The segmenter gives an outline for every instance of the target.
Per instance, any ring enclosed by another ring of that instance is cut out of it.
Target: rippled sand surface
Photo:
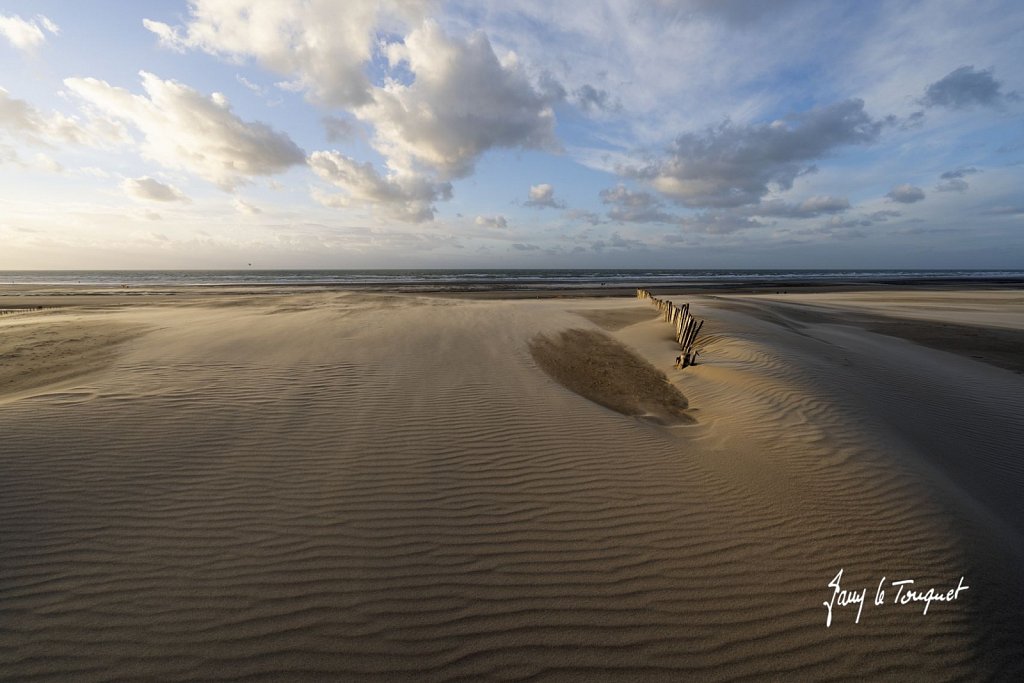
[[[298,293],[286,296],[212,295],[156,305],[139,301],[18,313],[0,322],[0,679],[31,680],[629,680],[777,678],[1019,679],[1024,676],[1024,598],[1018,581],[1023,569],[1024,375],[863,328],[841,303],[807,316],[769,299],[690,297],[694,314],[705,319],[699,366],[675,371],[671,329],[643,302],[630,299],[469,300],[345,293]],[[529,346],[568,330],[605,334],[661,372],[685,396],[687,421],[666,424],[609,410],[566,388],[537,365]],[[962,575],[969,587],[955,602],[905,605],[873,604],[878,583],[912,579],[922,588],[953,589]],[[843,588],[868,590],[858,624],[856,606],[836,606],[826,629],[828,586],[841,568]],[[1014,327],[1005,306],[991,302],[1003,327]]]

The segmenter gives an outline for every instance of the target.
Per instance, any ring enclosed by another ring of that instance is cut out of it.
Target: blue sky
[[[189,2],[0,2],[0,268],[300,268],[475,267],[1024,268],[1024,9],[1019,2],[858,2],[716,0],[436,2],[193,0]]]

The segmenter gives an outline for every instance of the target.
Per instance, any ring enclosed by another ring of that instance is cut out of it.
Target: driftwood
[[[690,307],[688,303],[680,307],[674,305],[672,301],[663,300],[654,296],[647,289],[637,289],[637,298],[643,300],[648,299],[656,306],[664,321],[669,322],[673,327],[675,341],[679,344],[681,353],[676,359],[676,367],[684,368],[695,364],[698,353],[693,347],[704,321],[697,321],[690,313]]]

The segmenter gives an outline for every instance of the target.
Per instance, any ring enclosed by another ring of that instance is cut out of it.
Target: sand
[[[942,321],[967,293],[929,293],[927,302],[883,291],[854,301],[828,295],[688,297],[694,314],[704,319],[699,366],[676,371],[671,329],[643,302],[628,298],[492,300],[324,291],[211,293],[87,298],[47,295],[47,304],[68,307],[0,316],[0,676],[9,680],[684,680],[888,678],[897,680],[1020,679],[1024,674],[1024,541],[1024,419],[1024,376],[1001,366],[867,329],[863,315]],[[567,329],[605,336],[667,377],[685,398],[691,422],[665,424],[613,411],[567,388],[537,365],[530,342],[561,339]],[[976,330],[1019,330],[1023,293],[989,291],[960,321]],[[894,581],[909,579],[922,591],[969,585],[950,602],[894,604]],[[835,605],[829,584],[842,569],[841,587],[866,591],[865,607]],[[10,309],[32,299],[21,291],[0,304]],[[874,605],[880,581],[887,595]]]

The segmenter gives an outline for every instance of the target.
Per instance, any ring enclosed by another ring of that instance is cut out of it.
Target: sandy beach
[[[1024,291],[955,290],[679,296],[704,323],[698,366],[675,370],[671,328],[648,303],[629,297],[468,298],[352,291],[228,291],[82,294],[11,289],[1,292],[0,375],[0,678],[7,680],[531,680],[586,681],[786,679],[1017,680],[1024,678],[1024,459]],[[550,357],[572,377],[544,370]],[[590,360],[567,365],[562,352]]]

